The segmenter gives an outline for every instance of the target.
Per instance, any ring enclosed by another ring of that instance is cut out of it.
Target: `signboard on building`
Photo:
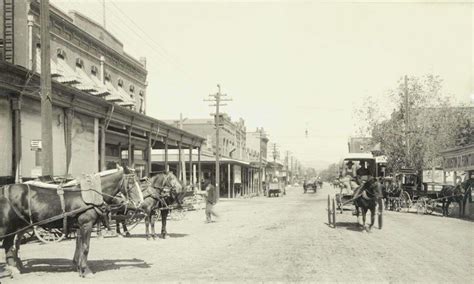
[[[42,141],[38,139],[34,139],[30,141],[30,145],[31,151],[38,151],[42,149]]]
[[[241,183],[241,167],[237,165],[234,165],[234,183]]]
[[[462,150],[456,153],[449,153],[445,154],[444,162],[443,164],[444,170],[449,171],[470,171],[474,170],[474,147],[467,148]]]

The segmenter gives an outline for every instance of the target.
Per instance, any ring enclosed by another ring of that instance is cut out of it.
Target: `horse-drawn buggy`
[[[327,206],[328,218],[328,224],[336,227],[336,212],[343,213],[345,208],[353,205],[354,213],[357,217],[359,225],[359,214],[362,213],[363,220],[362,225],[367,231],[374,225],[376,213],[378,216],[378,228],[382,228],[383,215],[382,186],[378,179],[377,164],[375,158],[369,153],[355,153],[347,155],[343,160],[340,182],[340,192],[335,194],[335,196],[328,195],[328,202]],[[365,225],[366,213],[371,210],[371,223],[367,229]]]
[[[319,183],[317,178],[311,178],[307,180],[304,180],[303,187],[304,193],[306,193],[309,191],[313,191],[315,194],[317,191],[318,187],[320,187]]]

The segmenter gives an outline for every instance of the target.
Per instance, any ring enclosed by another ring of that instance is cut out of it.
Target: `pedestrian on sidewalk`
[[[205,192],[201,194],[206,197],[206,210],[205,208],[206,222],[211,224],[212,220],[212,216],[217,217],[218,217],[218,214],[214,211],[214,207],[217,202],[217,198],[216,187],[209,182],[208,182],[205,188]]]

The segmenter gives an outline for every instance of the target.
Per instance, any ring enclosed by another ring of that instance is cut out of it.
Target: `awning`
[[[54,72],[60,75],[55,79],[59,82],[64,83],[77,84],[81,82],[79,77],[71,67],[69,67],[65,61],[61,59],[58,59],[56,63],[55,69],[56,68],[57,68]]]
[[[80,83],[75,85],[75,87],[83,91],[92,92],[90,93],[97,92],[99,88],[99,87],[95,85],[95,84],[84,71],[82,68],[76,68],[76,71],[79,77],[81,82]]]
[[[97,96],[106,96],[111,95],[111,92],[108,90],[107,89],[101,80],[96,76],[92,74],[92,75],[90,78],[93,83],[98,87],[98,90],[95,92],[90,93]]]
[[[119,87],[115,90],[117,90],[119,95],[123,98],[123,103],[119,103],[119,105],[124,106],[135,106],[135,102],[130,96],[123,88]]]
[[[118,92],[110,82],[106,80],[105,82],[105,86],[109,92],[111,94],[105,98],[107,99],[105,100],[112,102],[124,102],[124,101]]]

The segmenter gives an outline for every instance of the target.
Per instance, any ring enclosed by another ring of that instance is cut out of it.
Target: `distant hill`
[[[317,171],[320,171],[326,169],[329,165],[334,163],[334,161],[330,162],[331,161],[317,160],[310,160],[308,161],[303,161],[304,166],[313,168]]]

